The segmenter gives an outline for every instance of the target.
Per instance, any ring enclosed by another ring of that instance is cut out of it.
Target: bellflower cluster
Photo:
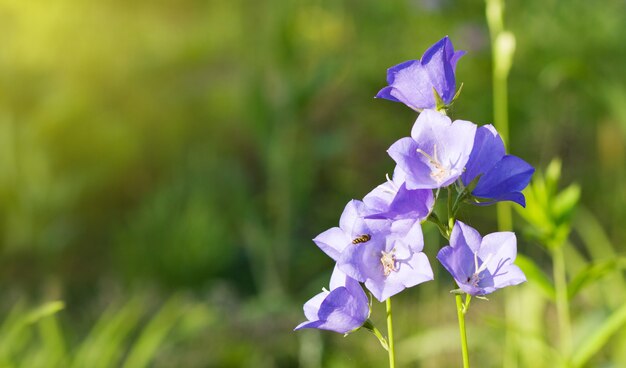
[[[455,67],[464,51],[455,51],[448,37],[444,37],[425,52],[421,59],[404,62],[389,69],[387,75],[388,86],[382,89],[376,97],[402,102],[419,113],[408,137],[401,138],[391,145],[387,152],[396,164],[393,175],[362,198],[348,202],[339,220],[339,226],[328,229],[314,238],[314,243],[336,263],[330,283],[330,289],[316,295],[303,306],[307,320],[296,327],[325,329],[345,334],[364,327],[375,333],[386,349],[390,347],[369,319],[370,305],[361,283],[375,299],[386,302],[390,319],[390,298],[406,289],[433,279],[433,272],[424,248],[422,224],[427,221],[434,223],[445,238],[449,239],[449,245],[438,251],[436,258],[451,275],[460,289],[454,292],[468,295],[464,308],[468,308],[470,296],[483,296],[505,286],[516,285],[526,280],[521,270],[513,264],[517,250],[516,236],[511,232],[499,232],[481,236],[476,230],[455,218],[462,203],[486,205],[501,201],[512,201],[524,206],[525,200],[521,191],[529,184],[534,168],[520,158],[505,153],[504,143],[493,125],[478,126],[467,120],[452,120],[446,114],[446,107],[456,99]],[[447,221],[434,212],[439,195],[447,195]]]

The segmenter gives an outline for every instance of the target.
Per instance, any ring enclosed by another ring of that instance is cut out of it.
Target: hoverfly
[[[352,240],[352,244],[357,244],[364,243],[370,240],[371,239],[371,235],[367,234],[363,234]]]

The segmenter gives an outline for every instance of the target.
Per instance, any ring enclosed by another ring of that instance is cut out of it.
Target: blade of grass
[[[103,314],[86,339],[81,345],[74,358],[72,367],[77,368],[87,367],[94,368],[101,368],[110,367],[118,365],[118,361],[123,352],[124,344],[128,336],[138,324],[143,312],[144,302],[138,298],[134,298],[120,308],[111,307]]]
[[[604,346],[612,335],[620,330],[620,329],[626,322],[626,305],[623,305],[622,307],[614,311],[604,323],[596,329],[596,331],[586,338],[575,351],[572,357],[571,361],[572,367],[582,367]]]
[[[141,334],[132,347],[123,365],[124,368],[136,368],[147,367],[149,363],[153,360],[160,346],[163,342],[168,334],[179,320],[180,316],[185,312],[186,308],[180,297],[174,296],[163,306],[142,331]]]

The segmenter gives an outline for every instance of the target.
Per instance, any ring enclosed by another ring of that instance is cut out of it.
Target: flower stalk
[[[376,336],[380,343],[383,348],[387,351],[389,350],[388,344],[386,339],[382,334],[375,326],[369,318],[363,325],[362,327],[371,332]]]
[[[557,314],[559,329],[559,335],[561,354],[566,362],[571,356],[571,329],[569,304],[564,255],[563,248],[559,246],[552,249],[553,267],[553,274],[555,286],[555,290]]]
[[[472,297],[468,295],[466,298],[466,302],[464,303],[460,294],[455,295],[456,301],[457,313],[459,325],[459,329],[461,341],[462,353],[463,364],[463,368],[470,368],[469,359],[469,355],[467,341],[465,323],[465,315],[469,307],[469,303]]]
[[[391,298],[386,299],[387,321],[388,349],[389,363],[389,368],[395,368],[395,354],[394,345],[393,330],[392,315]]]

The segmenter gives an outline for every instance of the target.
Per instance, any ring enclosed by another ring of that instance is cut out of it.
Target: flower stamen
[[[443,165],[439,160],[437,156],[437,150],[435,144],[433,147],[433,154],[432,156],[427,153],[418,147],[416,150],[417,152],[425,156],[428,160],[428,162],[431,167],[431,171],[430,175],[433,179],[439,183],[443,182],[446,177],[450,176],[450,171],[451,173],[450,167]]]
[[[471,276],[467,278],[467,282],[471,284],[475,287],[478,287],[478,284],[482,278],[480,274],[488,268],[488,264],[491,259],[493,256],[493,254],[488,254],[486,258],[480,266],[478,264],[478,258],[477,253],[474,253],[475,272]]]
[[[389,274],[393,271],[397,271],[396,266],[395,248],[389,252],[381,251],[381,255],[382,255],[380,260],[383,266],[383,271],[385,276],[389,276]]]

